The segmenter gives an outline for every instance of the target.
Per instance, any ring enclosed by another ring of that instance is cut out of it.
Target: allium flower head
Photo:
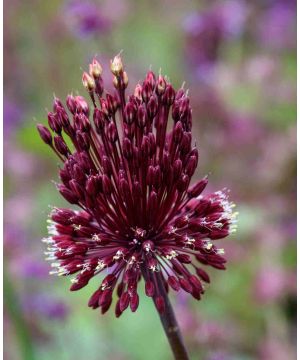
[[[143,277],[145,281],[145,293],[154,299],[158,311],[163,313],[165,306],[161,284],[176,291],[182,289],[199,300],[204,291],[203,282],[209,282],[209,276],[199,265],[209,265],[218,269],[225,269],[222,249],[218,249],[213,242],[227,236],[233,229],[235,214],[225,190],[206,195],[201,195],[208,182],[207,176],[190,187],[190,182],[198,163],[198,151],[192,144],[192,113],[187,94],[182,87],[177,92],[165,77],[148,72],[142,84],[137,84],[133,95],[125,96],[128,79],[120,56],[116,56],[111,64],[115,94],[104,94],[101,67],[97,60],[93,59],[89,73],[84,73],[82,79],[93,103],[92,110],[83,97],[69,95],[66,100],[67,110],[59,99],[55,98],[52,112],[48,113],[48,123],[55,136],[44,125],[38,125],[38,129],[44,142],[49,145],[62,161],[63,165],[59,172],[61,182],[57,187],[62,196],[70,203],[78,206],[79,210],[54,208],[50,214],[49,227],[49,237],[43,240],[49,245],[46,253],[48,260],[52,261],[53,275],[72,275],[71,291],[82,289],[94,277],[99,278],[99,286],[89,301],[89,307],[99,308],[104,314],[111,306],[114,290],[118,296],[115,311],[117,318],[129,306],[134,313],[139,305],[138,285]],[[72,150],[65,140],[68,136],[72,143]]]

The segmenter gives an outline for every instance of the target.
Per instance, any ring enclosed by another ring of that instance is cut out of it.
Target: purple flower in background
[[[286,273],[284,270],[274,266],[267,266],[262,268],[257,275],[255,283],[255,296],[258,301],[263,303],[267,303],[275,301],[281,296],[285,293],[288,278]]]
[[[276,50],[291,49],[295,48],[296,44],[296,1],[286,1],[282,0],[273,2],[267,9],[262,12],[258,19],[258,25],[256,33],[258,42],[260,42],[265,47],[269,47]]]
[[[224,141],[234,147],[239,146],[252,146],[254,142],[260,143],[264,140],[264,136],[265,132],[263,126],[258,122],[256,118],[248,114],[240,114],[236,113],[229,116],[225,125],[225,129],[226,137]]]
[[[17,276],[28,279],[43,279],[47,278],[49,273],[48,269],[44,264],[44,263],[39,261],[33,257],[28,256],[26,257],[21,255],[15,257],[11,259],[11,271]]]
[[[5,220],[4,226],[3,239],[3,243],[4,249],[6,252],[6,254],[15,254],[16,250],[17,250],[26,244],[27,236],[23,229],[19,226],[16,226],[16,224],[12,224],[6,221]]]
[[[27,181],[38,168],[39,164],[33,156],[33,155],[25,152],[19,149],[13,142],[8,139],[4,139],[4,151],[5,155],[4,160],[4,170],[5,174],[11,178],[12,183],[16,182]],[[25,207],[20,201],[19,205],[21,209]],[[26,194],[22,194],[21,196],[26,197]],[[31,202],[27,195],[28,201],[25,202]],[[28,184],[24,184],[24,186],[28,186]]]
[[[38,293],[40,294],[33,294],[29,295],[22,299],[22,304],[25,314],[33,314],[54,320],[63,320],[67,317],[68,313],[68,308],[64,302],[48,294]]]
[[[206,360],[231,360],[233,359],[232,354],[230,354],[225,351],[219,351],[218,350],[210,353],[205,359]]]
[[[17,104],[11,99],[5,96],[4,95],[3,108],[4,132],[5,135],[9,135],[20,123],[22,119],[23,114],[21,110]]]
[[[187,35],[187,44],[186,53],[187,59],[200,73],[205,72],[213,66],[219,57],[220,46],[223,39],[223,26],[219,13],[210,12],[200,14],[196,13],[189,16],[186,20],[184,25]]]
[[[215,5],[201,12],[193,13],[186,18],[183,25],[187,36],[187,40],[186,55],[189,63],[190,63],[197,69],[199,77],[205,79],[208,75],[207,73],[211,71],[218,60],[220,55],[221,45],[225,40],[239,36],[242,33],[244,24],[246,19],[247,11],[246,4],[242,1],[237,1],[233,0]]]
[[[214,241],[225,237],[235,230],[236,214],[225,190],[206,195],[201,195],[207,184],[207,176],[190,187],[190,182],[198,164],[198,151],[192,144],[192,112],[187,94],[181,87],[177,92],[164,76],[148,72],[142,84],[137,84],[134,93],[127,98],[125,91],[128,84],[128,77],[118,54],[111,63],[111,70],[116,91],[113,95],[104,92],[101,66],[95,58],[90,66],[90,73],[84,73],[82,79],[93,103],[93,122],[89,120],[90,107],[83,97],[68,95],[66,102],[71,117],[59,98],[54,100],[53,112],[48,113],[48,125],[55,134],[54,139],[48,128],[40,124],[37,127],[43,141],[50,146],[63,163],[60,173],[61,184],[57,185],[59,192],[69,203],[78,205],[80,210],[54,208],[49,219],[49,237],[43,240],[48,246],[46,254],[52,263],[53,273],[62,276],[77,274],[72,280],[71,291],[80,290],[94,277],[106,271],[106,275],[90,299],[89,306],[95,309],[100,307],[103,314],[110,308],[115,289],[119,297],[115,309],[117,318],[129,307],[135,312],[139,303],[138,284],[143,276],[145,283],[145,294],[153,298],[160,315],[165,311],[165,289],[169,287],[176,291],[183,289],[199,301],[204,291],[202,282],[209,282],[208,274],[196,263],[212,266],[217,269],[225,269],[224,251],[216,246]],[[74,145],[72,151],[64,140],[67,135]],[[169,117],[174,119],[168,132]]]
[[[87,37],[93,35],[97,35],[101,34],[105,32],[109,29],[111,24],[108,18],[103,15],[101,11],[101,5],[90,1],[71,0],[65,5],[66,9],[64,11],[64,16],[68,24],[71,29],[77,36],[82,37]]]
[[[265,337],[267,338],[262,339],[261,345],[259,349],[259,353],[258,358],[261,360],[271,360],[269,359],[275,360],[292,359],[296,359],[297,357],[296,349],[286,342],[284,338],[283,339],[277,334],[272,336],[271,334],[273,331],[271,325],[270,334]]]

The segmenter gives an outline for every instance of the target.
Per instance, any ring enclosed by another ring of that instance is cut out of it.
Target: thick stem
[[[171,304],[163,282],[162,278],[160,274],[156,277],[159,290],[160,294],[163,298],[165,303],[165,310],[163,314],[159,314],[161,322],[165,331],[167,337],[173,353],[175,360],[189,360],[189,359],[178,324]],[[143,271],[144,278],[147,279],[147,274]]]

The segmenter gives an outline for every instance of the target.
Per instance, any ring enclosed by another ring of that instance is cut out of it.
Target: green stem
[[[175,360],[189,360],[188,354],[184,344],[182,336],[171,304],[163,282],[163,279],[159,273],[157,277],[156,277],[159,290],[159,294],[163,297],[165,305],[165,310],[163,314],[159,314],[161,322],[173,353]],[[149,278],[146,268],[142,266],[141,270],[145,281]],[[156,300],[153,298],[154,304]]]
[[[173,351],[174,359],[179,360],[189,360],[188,354],[184,344],[180,329],[177,322],[174,312],[167,293],[164,285],[161,276],[157,276],[159,289],[161,295],[164,299],[165,305],[165,310],[163,314],[160,314],[160,319],[172,350]]]

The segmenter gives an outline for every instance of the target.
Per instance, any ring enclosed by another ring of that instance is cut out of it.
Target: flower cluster
[[[67,110],[59,99],[54,99],[53,112],[48,112],[48,123],[54,135],[43,124],[37,126],[42,139],[48,144],[62,161],[63,165],[59,172],[61,182],[57,187],[62,196],[70,203],[79,206],[80,210],[54,208],[50,214],[49,236],[43,240],[48,244],[47,257],[52,262],[53,274],[62,275],[73,275],[71,291],[82,289],[96,274],[105,273],[105,277],[89,301],[89,306],[104,313],[110,308],[115,290],[118,297],[115,308],[117,318],[128,306],[134,313],[139,305],[138,284],[144,278],[146,295],[153,298],[159,312],[164,313],[165,304],[162,292],[171,288],[176,291],[182,289],[199,300],[204,291],[203,282],[209,282],[209,276],[198,264],[209,265],[218,269],[225,269],[222,249],[217,248],[213,241],[226,237],[233,230],[236,214],[225,190],[208,195],[201,195],[207,184],[207,176],[190,187],[190,182],[198,163],[198,151],[191,143],[192,113],[187,94],[182,87],[177,92],[165,77],[148,72],[142,84],[137,84],[133,94],[126,98],[125,91],[128,84],[128,77],[118,54],[111,63],[115,94],[104,93],[102,68],[96,59],[90,64],[89,73],[84,72],[82,80],[93,104],[92,112],[84,97],[68,95],[66,102]],[[69,146],[63,137],[70,137],[73,149]],[[168,125],[169,116],[174,120]]]

